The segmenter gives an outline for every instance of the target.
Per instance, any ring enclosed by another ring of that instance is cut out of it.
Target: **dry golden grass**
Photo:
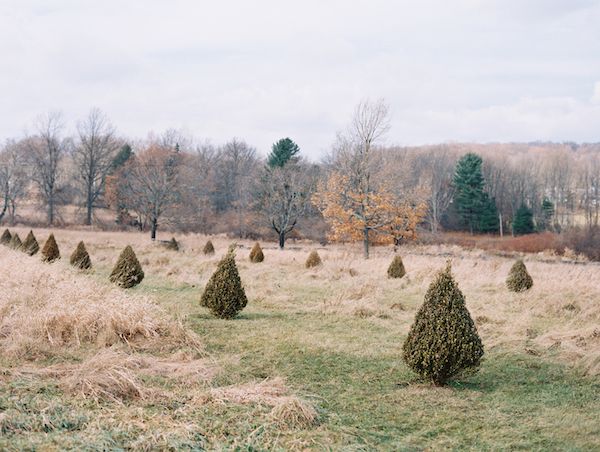
[[[173,253],[139,233],[38,229],[33,232],[42,237],[53,231],[61,250],[71,250],[83,239],[95,267],[85,275],[71,269],[64,259],[51,265],[3,247],[0,256],[0,355],[12,368],[0,376],[0,385],[22,375],[51,380],[67,395],[79,401],[106,404],[100,414],[87,424],[86,434],[102,436],[109,428],[128,432],[137,442],[127,444],[134,449],[167,449],[182,438],[192,439],[206,415],[211,414],[208,448],[257,446],[320,449],[319,434],[344,437],[327,419],[343,412],[344,424],[369,421],[370,413],[383,406],[379,416],[415,409],[418,416],[423,405],[436,407],[441,397],[453,411],[444,422],[450,422],[487,394],[484,389],[458,393],[454,388],[433,389],[412,384],[407,387],[377,386],[380,378],[396,379],[400,361],[400,345],[435,273],[451,258],[452,268],[485,345],[486,357],[493,361],[506,354],[572,366],[593,377],[600,374],[600,266],[545,253],[523,256],[535,285],[525,293],[511,293],[504,284],[515,256],[503,257],[483,251],[467,251],[457,246],[408,246],[401,249],[407,276],[399,280],[387,279],[387,269],[394,252],[389,248],[374,247],[371,260],[362,260],[359,247],[338,245],[317,248],[323,265],[306,270],[304,259],[315,243],[289,242],[286,250],[280,251],[275,244],[264,243],[265,264],[253,266],[246,257],[254,242],[238,241],[237,265],[250,303],[235,321],[214,320],[198,303],[204,286],[232,241],[224,236],[211,237],[216,254],[205,256],[202,251],[208,237],[197,234],[175,236],[182,249]],[[132,244],[147,276],[136,289],[125,291],[108,284],[108,276],[122,248]],[[333,382],[322,404],[331,410],[321,417],[313,404],[297,396],[285,382],[312,396],[327,387],[329,377]],[[412,425],[417,450],[427,435]],[[233,422],[246,433],[241,439],[226,425]],[[565,432],[578,429],[576,423],[565,421]],[[280,432],[289,429],[289,437],[278,444]],[[25,235],[29,229],[16,227],[10,230]],[[311,430],[315,433],[310,438],[296,429]],[[147,407],[176,407],[170,412]],[[216,355],[204,353],[203,341]],[[484,372],[498,372],[492,362]],[[433,407],[428,416],[442,415]],[[353,395],[337,394],[342,387]],[[355,369],[354,379],[343,379]],[[466,443],[445,443],[458,448]],[[201,333],[201,341],[189,328]]]
[[[407,274],[402,280],[384,282],[388,265],[393,255],[391,248],[374,248],[372,258],[367,261],[361,258],[359,246],[338,245],[318,248],[323,264],[313,269],[304,269],[305,255],[315,244],[289,242],[288,249],[280,251],[275,244],[266,244],[263,248],[268,266],[256,266],[241,258],[236,260],[250,303],[258,303],[265,309],[319,312],[325,315],[346,315],[379,320],[391,319],[409,325],[435,272],[451,258],[454,273],[487,348],[499,346],[554,354],[594,375],[600,374],[600,304],[600,265],[577,262],[549,254],[526,255],[525,260],[535,286],[525,294],[512,294],[505,289],[505,280],[514,258],[495,256],[480,250],[467,251],[457,246],[440,245],[405,247],[402,254]],[[220,258],[225,254],[232,240],[223,236],[210,236],[216,251],[214,256],[205,256],[202,251],[208,236],[197,234],[176,236],[182,251],[178,253],[170,252],[140,233],[56,230],[55,235],[61,249],[72,249],[83,239],[93,260],[99,264],[99,275],[103,276],[118,258],[118,250],[131,243],[149,278],[160,278],[171,284],[198,290],[198,297]],[[147,310],[139,308],[134,312],[124,311],[125,325],[117,318],[111,319],[107,343],[139,335],[152,337],[162,328],[159,320],[153,320],[146,329]],[[76,296],[93,299],[106,298],[111,306],[124,305],[122,291],[112,291],[88,279],[85,284],[78,284],[79,277],[57,269],[61,285],[77,286]],[[77,340],[76,331],[53,330],[60,316],[86,318],[60,303],[60,294],[53,309],[58,313],[37,330],[47,335],[49,341]],[[165,304],[175,314],[184,316],[201,308],[179,305],[174,298]],[[241,257],[251,249],[253,242],[236,240]],[[45,236],[51,230],[34,230],[36,235]],[[26,228],[13,228],[13,232],[26,233]],[[0,261],[0,267],[18,264]],[[95,297],[98,290],[104,295]],[[36,289],[25,288],[26,293]]]
[[[195,337],[147,297],[138,295],[131,295],[123,291],[98,282],[71,269],[63,262],[51,265],[44,264],[34,257],[24,257],[22,253],[7,250],[0,255],[0,263],[4,276],[0,281],[0,342],[3,354],[17,358],[34,359],[68,353],[69,349],[87,346],[103,347],[123,342],[133,347],[147,348],[155,346],[175,348],[182,345],[199,346]]]

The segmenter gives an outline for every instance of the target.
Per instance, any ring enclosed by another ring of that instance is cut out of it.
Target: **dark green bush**
[[[214,255],[215,253],[215,249],[211,240],[208,240],[205,245],[203,249],[203,253],[206,255]]]
[[[45,243],[41,253],[41,257],[43,262],[51,263],[59,259],[60,259],[60,254],[59,249],[57,243],[53,234],[51,233]]]
[[[22,244],[22,243],[18,234],[19,233],[14,233],[12,236],[10,241],[8,245],[11,249],[18,250],[21,248]]]
[[[389,266],[387,272],[389,278],[401,278],[406,275],[406,271],[402,259],[400,255],[396,255]]]
[[[12,238],[12,235],[8,229],[5,229],[2,235],[1,237],[0,235],[0,244],[7,245],[9,244]]]
[[[90,257],[87,251],[83,241],[80,241],[74,251],[70,257],[70,264],[75,267],[82,270],[86,270],[91,269],[92,265]]]
[[[421,376],[437,385],[443,385],[450,379],[468,370],[477,370],[484,352],[482,343],[474,323],[465,304],[465,299],[451,273],[450,262],[445,269],[440,272],[430,286],[425,296],[424,302],[416,315],[415,320],[403,345],[403,358],[407,365]]]
[[[209,280],[201,297],[200,304],[210,310],[212,314],[219,318],[228,319],[234,318],[247,304],[247,298],[236,266],[234,249],[232,247],[219,263],[216,270]]]
[[[144,278],[144,273],[140,264],[132,248],[128,245],[121,253],[109,277],[110,281],[123,288],[130,288],[142,282]]]
[[[506,282],[506,284],[509,290],[515,292],[520,292],[525,291],[531,288],[533,284],[533,281],[527,270],[527,269],[523,261],[520,259],[515,262],[511,268],[508,276]]]
[[[251,262],[254,263],[259,263],[264,261],[264,255],[259,243],[257,242],[256,242],[251,251],[249,257]]]
[[[318,266],[322,264],[321,258],[316,250],[313,250],[309,255],[305,263],[305,267],[308,268],[312,268]]]
[[[31,256],[35,255],[39,250],[39,245],[31,229],[21,247],[21,250],[27,254]]]

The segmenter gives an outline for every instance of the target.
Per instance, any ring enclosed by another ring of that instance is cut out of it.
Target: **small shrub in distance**
[[[59,249],[57,243],[53,234],[51,233],[45,243],[41,253],[41,257],[43,262],[51,263],[55,261],[60,258],[60,254]]]
[[[236,266],[234,249],[232,246],[228,252],[219,263],[216,270],[209,280],[201,297],[200,304],[210,310],[212,314],[219,318],[228,319],[234,318],[247,304],[247,298]]]
[[[322,261],[317,251],[313,250],[309,255],[305,263],[305,267],[307,268],[311,268],[316,267],[322,264]]]
[[[213,244],[211,240],[208,240],[205,245],[203,249],[203,254],[208,255],[214,255],[215,251]]]
[[[249,257],[251,262],[254,263],[259,263],[264,261],[264,255],[259,243],[257,242],[256,242],[251,251]]]
[[[445,269],[439,273],[428,289],[423,304],[415,316],[415,320],[403,345],[403,358],[409,367],[426,379],[437,385],[443,385],[450,379],[468,370],[477,370],[484,352],[483,346],[474,323],[465,304],[465,299],[451,273],[450,262]]]
[[[19,233],[14,233],[12,236],[10,241],[8,245],[11,249],[15,249],[16,250],[20,249],[22,245],[22,243],[18,234]]]
[[[401,278],[406,275],[406,271],[402,259],[400,255],[396,255],[389,266],[387,272],[389,278]]]
[[[9,244],[12,238],[12,236],[9,230],[7,229],[5,229],[2,235],[1,237],[0,235],[0,244],[7,245]]]
[[[109,280],[122,288],[130,288],[140,283],[144,277],[144,273],[140,264],[132,248],[128,245],[121,253],[116,264],[111,273]]]
[[[73,253],[71,254],[70,259],[70,264],[75,267],[82,270],[87,270],[92,267],[91,260],[88,252],[87,251],[83,241],[80,241],[77,246]]]
[[[179,251],[179,244],[173,236],[172,239],[166,243],[166,248],[170,250]]]
[[[36,254],[39,250],[39,245],[31,229],[21,247],[21,250],[30,256],[32,256]]]
[[[531,288],[533,284],[533,281],[527,270],[527,269],[523,261],[519,258],[512,266],[506,281],[506,284],[509,290],[515,292],[520,292],[525,291]]]

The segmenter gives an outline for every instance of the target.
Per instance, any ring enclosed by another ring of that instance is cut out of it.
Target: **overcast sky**
[[[422,144],[449,141],[600,141],[600,0],[457,0],[449,1],[309,0],[297,1],[103,0],[1,0],[0,9],[0,139],[20,136],[40,113],[61,109],[72,132],[76,121],[95,105],[106,112],[122,135],[142,138],[151,130],[159,132],[167,128],[183,128],[199,139],[219,144],[232,137],[243,138],[265,154],[273,142],[286,135],[297,141],[305,154],[317,159],[332,144],[337,130],[344,128],[356,103],[364,98],[386,98],[392,113],[392,127],[387,137],[388,144]]]

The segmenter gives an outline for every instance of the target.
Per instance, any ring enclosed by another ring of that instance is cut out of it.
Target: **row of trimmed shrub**
[[[128,245],[121,253],[109,277],[110,281],[121,287],[128,288],[132,287],[140,283],[144,277],[144,273],[141,266],[132,248]],[[12,234],[7,228],[0,238],[0,244],[3,244],[13,249],[22,251],[30,256],[35,255],[40,250],[39,245],[32,231],[30,231],[26,239],[22,243],[17,233]],[[83,241],[80,241],[70,257],[70,264],[75,267],[81,270],[91,270],[92,266],[91,259]],[[51,233],[45,243],[41,250],[41,260],[47,263],[51,263],[60,259],[60,251],[54,235]]]
[[[423,378],[437,385],[444,385],[449,380],[466,372],[475,370],[479,367],[484,351],[482,342],[465,303],[465,299],[451,273],[450,261],[445,268],[439,272],[427,291],[423,304],[415,316],[415,320],[403,345],[403,358],[407,365]],[[224,319],[233,319],[248,303],[235,261],[235,248],[233,245],[218,264],[217,268],[209,280],[201,297],[200,304],[210,310],[216,317]],[[512,267],[507,280],[507,285],[510,290],[520,292],[532,287],[533,282],[522,260],[518,260]],[[396,255],[388,271],[390,277],[402,277],[406,273],[401,257]]]
[[[444,385],[451,379],[466,372],[478,370],[485,349],[466,305],[464,297],[452,275],[450,261],[444,269],[440,271],[426,292],[423,304],[418,311],[402,348],[404,360],[410,368],[422,377],[436,385]],[[235,245],[231,245],[226,255],[218,262],[217,268],[208,281],[200,299],[200,304],[209,309],[218,318],[233,319],[248,303],[235,260]],[[110,276],[111,281],[122,287],[131,287],[140,283],[145,276],[132,248],[128,245],[121,254]],[[518,292],[529,289],[534,284],[523,262],[519,260],[512,266],[507,282],[508,289]],[[0,238],[0,242],[21,250],[31,255],[35,254],[39,248],[32,231],[24,243],[16,239],[7,230]],[[51,233],[42,251],[42,261],[52,262],[60,257],[57,243]],[[400,256],[395,256],[388,270],[388,276],[394,278],[403,277],[406,272]],[[91,268],[91,261],[83,243],[80,242],[71,259],[87,256],[87,269]],[[257,242],[250,255],[253,262],[259,252],[262,256],[259,262],[265,258]]]

